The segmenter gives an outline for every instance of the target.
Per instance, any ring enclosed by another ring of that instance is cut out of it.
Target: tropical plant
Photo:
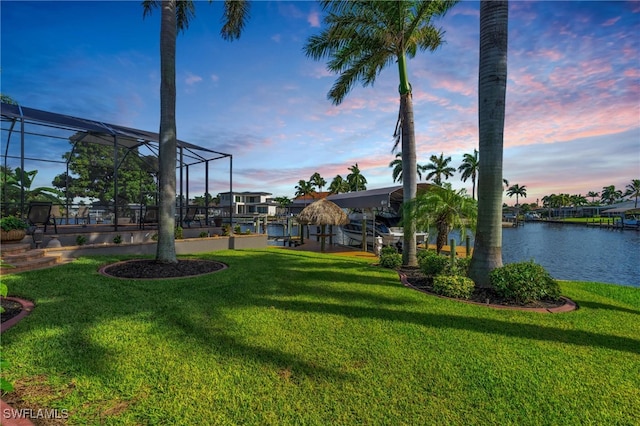
[[[447,275],[440,275],[433,278],[433,291],[437,294],[448,297],[465,299],[469,299],[473,293],[474,283],[470,278],[464,276],[454,275],[453,276]]]
[[[23,220],[17,217],[13,216],[7,216],[0,218],[0,228],[4,231],[19,230],[28,228],[28,224]]]
[[[617,190],[614,185],[610,185],[602,188],[601,197],[601,201],[606,204],[610,205],[620,200],[623,196],[622,190]]]
[[[560,296],[560,289],[558,284],[542,266],[537,264],[532,261],[508,264],[496,269],[491,272],[490,277],[492,283],[497,292],[502,296],[517,303],[524,304],[546,299],[557,300]]]
[[[402,182],[403,178],[402,179],[403,174],[402,161],[402,152],[397,152],[395,158],[393,161],[389,163],[389,167],[393,169],[392,174],[393,182]],[[422,179],[422,172],[425,166],[416,163],[417,170],[416,170],[419,181]]]
[[[295,188],[296,190],[295,196],[298,197],[305,197],[310,194],[313,198],[316,192],[311,182],[303,180],[299,180],[298,185],[297,184]],[[305,200],[305,206],[306,204],[306,198]]]
[[[286,196],[281,196],[273,198],[275,199],[273,200],[278,204],[278,208],[282,211],[286,211],[286,210],[291,203],[293,201]]]
[[[600,192],[590,191],[587,193],[587,197],[591,197],[591,204],[596,204],[595,199],[597,197],[601,194],[598,193]]]
[[[399,75],[400,110],[395,133],[396,146],[401,143],[402,161],[405,170],[417,170],[412,94],[412,89],[408,79],[407,58],[413,58],[418,50],[435,50],[442,42],[443,32],[432,24],[432,18],[444,15],[456,2],[448,0],[434,1],[405,1],[401,2],[326,0],[321,3],[327,14],[324,19],[325,26],[319,35],[311,36],[305,46],[305,53],[314,59],[328,58],[328,70],[340,75],[327,95],[336,105],[340,103],[356,82],[360,81],[364,87],[374,84],[376,78],[386,66],[397,63]],[[403,264],[415,266],[417,262],[416,253],[415,222],[407,222],[404,229]],[[408,202],[415,198],[417,191],[416,176],[412,173],[403,179],[403,200]]]
[[[447,241],[449,232],[453,229],[459,229],[462,238],[467,229],[475,230],[477,215],[477,203],[467,195],[466,189],[457,190],[452,189],[450,182],[440,186],[432,186],[425,193],[418,195],[414,201],[409,203],[405,212],[405,216],[413,217],[418,227],[427,229],[434,224],[437,231],[436,252],[440,253]]]
[[[322,192],[322,188],[327,184],[326,180],[323,178],[321,176],[318,172],[315,172],[310,178],[309,182],[319,190],[319,192]]]
[[[346,180],[348,184],[351,191],[356,192],[354,191],[366,190],[367,179],[362,174],[359,168],[357,163],[348,168],[351,173],[347,175],[347,179]]]
[[[50,201],[56,204],[62,204],[61,200],[64,196],[64,193],[52,187],[41,187],[31,188],[37,174],[38,170],[25,171],[18,167],[13,170],[9,167],[2,166],[0,169],[0,194],[2,194],[2,200],[4,205],[12,205],[17,206],[21,204],[22,196],[22,191],[24,191],[24,201],[27,202],[37,200],[46,201]]]
[[[462,164],[458,167],[458,171],[461,172],[461,180],[466,183],[467,179],[472,179],[472,198],[475,199],[476,184],[479,167],[478,152],[475,148],[473,154],[466,153],[464,154]]]
[[[503,148],[507,72],[508,20],[508,1],[482,1],[480,5],[480,34],[478,104],[479,132],[480,178],[478,182],[478,220],[469,275],[479,288],[491,287],[489,275],[492,270],[502,265],[502,242]]]
[[[626,188],[625,196],[627,196],[635,199],[634,208],[638,208],[638,199],[640,196],[640,179],[633,179],[630,184],[627,185]]]
[[[161,108],[159,138],[159,186],[160,190],[158,232],[159,236],[157,245],[156,260],[168,263],[177,263],[174,234],[176,207],[175,203],[176,189],[176,175],[175,171],[177,142],[176,123],[176,80],[175,59],[177,32],[187,30],[190,20],[195,14],[194,1],[158,0],[143,0],[144,16],[150,15],[154,8],[161,7],[160,50],[161,75],[160,104]],[[224,5],[223,26],[221,30],[222,37],[227,40],[233,40],[239,38],[248,15],[249,6],[247,0],[225,0]]]
[[[329,187],[329,192],[332,194],[344,193],[349,192],[349,185],[347,181],[343,179],[341,175],[336,175],[333,179]]]
[[[519,186],[521,185],[518,184],[514,184],[507,189],[507,193],[506,194],[510,197],[516,196],[516,206],[519,206],[519,196],[526,197],[527,194],[526,189],[526,185]]]
[[[424,171],[430,171],[426,176],[426,180],[432,179],[435,185],[441,186],[443,178],[445,180],[452,176],[456,169],[448,165],[451,161],[451,157],[444,158],[443,152],[439,157],[435,155],[431,155],[430,162],[424,166]]]

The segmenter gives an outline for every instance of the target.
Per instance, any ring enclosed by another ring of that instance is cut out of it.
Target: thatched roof
[[[343,225],[349,223],[348,215],[339,207],[334,203],[325,199],[320,199],[304,208],[298,217],[298,221],[303,224],[324,225]]]

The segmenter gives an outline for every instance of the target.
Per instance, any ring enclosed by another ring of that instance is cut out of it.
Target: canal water
[[[526,222],[524,226],[513,228],[503,228],[503,263],[509,263],[533,260],[542,265],[555,279],[582,281],[592,281],[640,287],[640,232],[633,230],[621,230],[603,229],[583,225],[561,224],[538,222]],[[269,235],[283,235],[283,227],[273,227],[269,225]],[[453,238],[461,245],[459,232],[452,232],[449,238]],[[430,232],[430,243],[435,244],[436,232]],[[335,241],[341,243],[339,231]],[[272,242],[276,245],[282,245],[282,242]],[[297,230],[294,226],[293,230],[297,235]]]

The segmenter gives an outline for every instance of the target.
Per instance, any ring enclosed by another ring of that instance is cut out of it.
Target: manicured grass
[[[395,272],[372,266],[368,260],[270,248],[265,250],[216,252],[199,256],[228,263],[229,269],[200,278],[145,281],[118,280],[98,275],[98,266],[124,257],[85,258],[58,268],[3,277],[11,294],[35,300],[36,308],[26,319],[2,335],[3,355],[14,364],[4,373],[32,407],[68,409],[71,424],[311,424],[465,425],[586,424],[637,424],[640,420],[640,289],[596,283],[561,282],[562,291],[581,306],[574,313],[550,314],[496,310],[426,295],[403,287]]]

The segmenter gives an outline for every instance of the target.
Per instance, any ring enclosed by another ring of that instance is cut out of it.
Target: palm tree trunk
[[[479,114],[479,140],[480,168],[478,184],[478,221],[473,254],[469,274],[477,286],[483,288],[491,287],[489,275],[492,270],[502,265],[502,228],[501,224],[503,144],[507,70],[508,1],[482,1],[480,8],[480,48],[478,100]]]
[[[177,29],[176,22],[176,0],[162,1],[161,33],[160,38],[161,74],[161,106],[159,148],[159,183],[160,189],[159,205],[158,238],[156,257],[157,261],[169,263],[177,263],[174,233],[175,224],[176,184],[176,152],[177,138],[175,112],[176,98],[175,69],[175,60]]]
[[[409,205],[412,200],[416,198],[417,192],[417,167],[413,110],[412,97],[411,91],[400,95],[401,108],[403,112],[402,137],[403,188],[403,201],[405,205]],[[405,266],[417,266],[416,245],[416,225],[415,218],[410,215],[405,217],[403,225],[404,230],[402,259]]]

